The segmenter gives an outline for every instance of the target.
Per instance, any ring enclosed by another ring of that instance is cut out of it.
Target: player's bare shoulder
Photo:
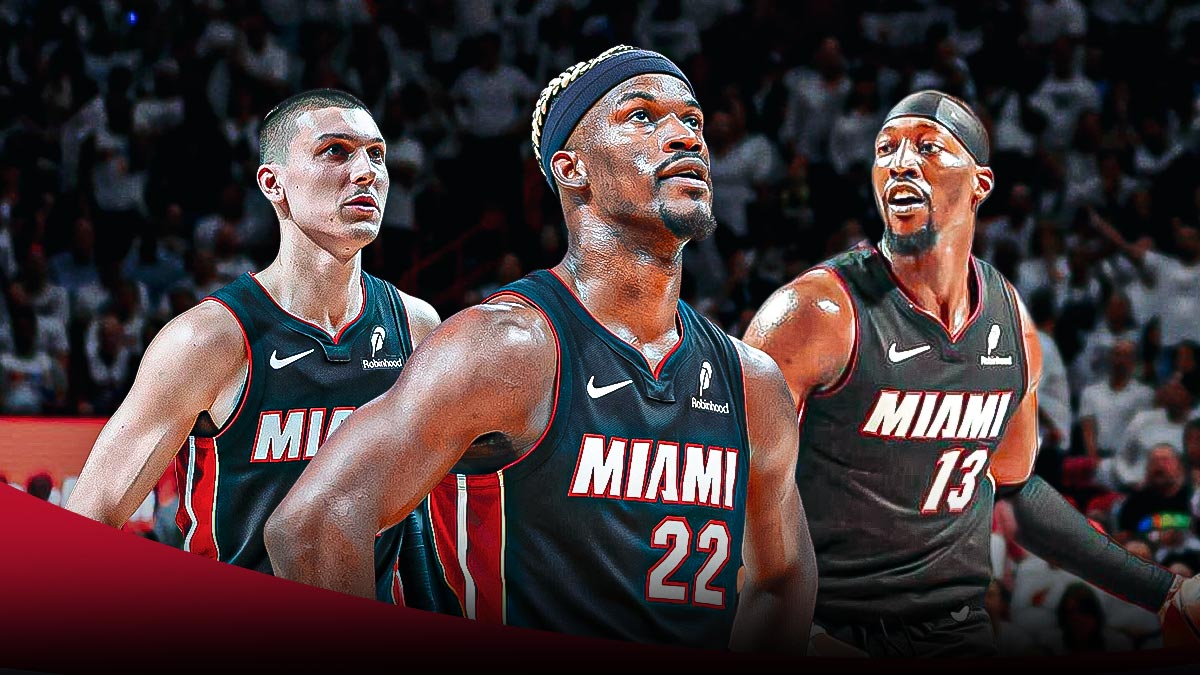
[[[158,375],[168,375],[177,373],[191,381],[198,379],[204,380],[243,372],[248,362],[247,339],[242,327],[231,311],[221,303],[213,300],[205,300],[174,318],[165,325],[149,346],[143,364],[144,369],[147,360],[164,368]],[[157,373],[138,373],[140,377]]]
[[[516,296],[502,296],[463,310],[448,318],[426,338],[414,355],[414,364],[424,368],[426,363],[438,369],[451,368],[457,370],[456,377],[467,375],[471,382],[470,388],[487,396],[529,397],[531,392],[552,392],[557,367],[558,345],[554,330],[540,310]]]
[[[406,310],[411,338],[414,345],[418,344],[441,324],[441,318],[435,308],[426,301],[397,289]]]
[[[748,327],[744,339],[747,344],[768,354],[781,368],[794,396],[802,397],[812,390],[836,381],[851,359],[856,327],[855,306],[843,282],[836,272],[824,267],[817,267],[806,272],[774,292],[758,311]]]

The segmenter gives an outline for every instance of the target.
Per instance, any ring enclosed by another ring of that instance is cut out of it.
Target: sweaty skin
[[[370,537],[409,513],[452,468],[469,473],[496,463],[495,451],[510,461],[529,452],[549,424],[555,392],[558,354],[552,330],[540,311],[512,295],[495,298],[451,317],[417,349],[393,388],[353,414],[335,433],[267,523],[266,540],[275,571],[288,578],[365,597],[373,594]],[[684,83],[666,75],[642,75],[618,85],[591,108],[552,163],[569,233],[568,254],[554,270],[600,323],[643,354],[652,370],[680,339],[675,320],[684,243],[712,232],[711,188],[701,112]],[[815,597],[815,561],[794,477],[797,432],[785,383],[775,364],[759,351],[737,343],[744,366],[751,458],[744,542],[745,578],[730,646],[740,649],[805,649]],[[703,179],[669,178],[681,165],[695,168]]]
[[[334,335],[357,315],[363,303],[359,250],[377,236],[388,187],[383,143],[376,124],[366,111],[329,107],[310,111],[290,142],[287,163],[262,165],[258,172],[258,187],[274,206],[280,223],[281,241],[277,258],[255,277],[281,307]],[[216,301],[204,301],[168,322],[148,347],[130,392],[100,434],[65,507],[90,518],[118,527],[124,524],[157,483],[187,439],[200,416],[206,413],[221,427],[235,411],[246,383],[248,364],[246,337],[230,312]],[[414,344],[424,338],[440,322],[435,310],[425,302],[403,294]],[[348,209],[343,202],[364,191],[374,195],[381,209]]]
[[[990,168],[978,166],[952,134],[936,122],[914,117],[899,117],[888,122],[877,137],[872,179],[877,205],[886,227],[881,250],[914,307],[938,320],[947,334],[956,335],[970,316],[974,301],[969,290],[969,268],[976,209],[992,190],[993,178]],[[1160,571],[1136,561],[1122,551],[1114,553],[1107,538],[1096,537],[1083,518],[1040,523],[1037,508],[1025,508],[1030,503],[1057,507],[1064,500],[1038,479],[1031,477],[1038,446],[1037,389],[1043,372],[1039,334],[1014,289],[1008,286],[1018,304],[1027,368],[1027,388],[994,453],[989,467],[999,493],[1025,486],[1014,495],[1021,540],[1032,553],[1057,560],[1065,569],[1087,578],[1111,582],[1104,588],[1135,588],[1143,598],[1154,596],[1163,584]],[[852,364],[856,325],[852,300],[835,275],[817,267],[785,285],[769,298],[748,327],[745,342],[766,352],[779,363],[802,417],[808,395],[836,384]],[[1079,542],[1078,546],[1063,553],[1063,542]]]

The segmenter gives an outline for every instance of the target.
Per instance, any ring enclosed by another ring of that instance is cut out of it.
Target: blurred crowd
[[[278,238],[274,213],[255,187],[258,120],[278,101],[301,88],[334,87],[354,92],[371,107],[387,141],[391,186],[379,240],[364,251],[364,268],[452,313],[529,271],[557,263],[566,245],[559,207],[532,159],[528,137],[532,104],[542,86],[567,66],[621,43],[661,50],[681,65],[705,110],[719,231],[686,251],[684,297],[736,336],[771,290],[823,259],[881,231],[868,177],[875,135],[889,106],[911,91],[934,87],[967,100],[990,128],[997,188],[981,209],[974,251],[1013,280],[1041,333],[1046,365],[1039,399],[1043,436],[1038,469],[1100,527],[1146,557],[1186,574],[1199,572],[1200,402],[1200,2],[1149,0],[988,0],[957,4],[917,0],[652,0],[628,3],[581,0],[300,0],[0,1],[0,413],[109,415],[128,389],[143,349],[163,323],[238,275],[270,263]],[[1153,616],[1101,594],[1018,549],[1003,505],[996,515],[996,580],[988,601],[1008,651],[1057,652],[1153,645]]]

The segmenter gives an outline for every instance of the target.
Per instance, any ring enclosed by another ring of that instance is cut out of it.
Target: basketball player
[[[534,109],[533,144],[547,180],[560,197],[568,232],[568,253],[557,267],[533,273],[450,319],[422,344],[392,390],[348,419],[267,523],[267,547],[281,576],[363,596],[371,592],[369,537],[400,520],[430,493],[435,542],[447,583],[470,618],[563,632],[654,643],[751,649],[806,649],[816,581],[804,515],[792,475],[797,437],[787,386],[770,358],[730,338],[679,299],[682,247],[713,232],[709,152],[702,137],[703,115],[686,78],[672,62],[656,53],[621,46],[578,64],[550,82]]]
[[[821,580],[814,623],[835,638],[873,655],[953,656],[994,653],[992,633],[982,602],[990,579],[989,540],[992,507],[996,496],[1010,495],[1019,527],[1018,541],[1030,551],[1099,586],[1152,610],[1160,610],[1182,582],[1164,569],[1138,559],[1090,527],[1086,519],[1032,471],[1038,445],[1036,394],[1043,362],[1036,330],[1011,286],[992,267],[970,255],[977,208],[993,189],[987,132],[965,103],[938,92],[924,91],[906,97],[891,110],[877,138],[872,176],[877,205],[885,225],[881,246],[862,245],[819,265],[776,292],[762,307],[748,329],[745,341],[775,357],[798,404],[801,430],[796,480],[812,514],[812,531]]]
[[[264,118],[260,133],[261,163],[257,175],[258,187],[275,208],[282,240],[277,258],[260,273],[244,275],[168,323],[148,348],[130,393],[100,434],[66,507],[112,526],[121,526],[148,494],[173,458],[181,494],[177,520],[184,533],[184,549],[262,572],[272,571],[261,536],[264,523],[326,439],[353,410],[390,388],[412,350],[440,321],[432,307],[361,271],[360,250],[378,235],[389,184],[383,139],[369,112],[357,98],[336,90],[312,90],[284,100]],[[402,528],[395,528],[379,538],[377,550],[379,597],[399,600],[400,589],[393,586]],[[416,530],[405,543],[418,554],[423,533]],[[421,527],[419,512],[406,526]]]

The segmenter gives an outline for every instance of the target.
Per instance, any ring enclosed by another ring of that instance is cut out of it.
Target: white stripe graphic
[[[190,552],[190,542],[197,528],[197,522],[192,503],[193,484],[196,458],[195,440],[194,436],[189,436],[188,441],[189,452],[188,455],[188,466],[184,496],[184,506],[190,522],[189,529],[185,536],[183,547],[184,551]]]
[[[476,618],[476,587],[468,566],[467,509],[467,480],[465,475],[460,474],[456,476],[457,486],[457,499],[456,520],[458,559],[464,579],[464,600],[466,617],[473,620]]]
[[[221,560],[221,556],[217,537],[216,528],[217,520],[216,516],[217,510],[217,499],[219,492],[219,455],[217,451],[217,439],[214,437],[212,441],[213,465],[214,469],[212,503],[212,518],[210,522],[210,527],[213,545],[217,560]]]
[[[506,543],[507,530],[505,512],[505,493],[503,471],[497,472],[499,484],[500,496],[501,545],[499,566],[500,572],[502,624],[507,626],[507,597],[505,564],[506,552]]]

